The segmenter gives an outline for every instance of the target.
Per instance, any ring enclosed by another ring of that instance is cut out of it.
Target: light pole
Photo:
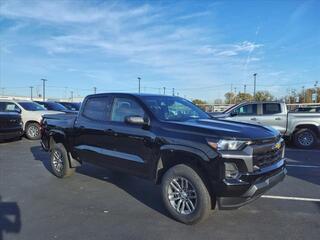
[[[246,89],[247,85],[245,83],[244,88],[244,94],[246,94]]]
[[[42,82],[43,80],[43,101],[45,101],[45,82],[49,80],[45,79],[41,79]]]
[[[33,100],[33,86],[30,86],[30,99]]]
[[[141,91],[141,77],[136,78],[138,79],[138,92],[140,95]]]
[[[73,102],[73,91],[69,92],[71,93],[71,102]]]
[[[303,102],[304,104],[306,102],[305,93],[305,88],[306,87],[302,86],[302,90]]]
[[[94,94],[96,94],[97,90],[97,88],[95,87],[92,89],[94,90]]]
[[[165,96],[166,92],[166,87],[163,87],[163,93]]]
[[[315,96],[314,103],[318,102],[317,101],[317,87],[318,81],[316,81],[314,85],[315,91]]]
[[[175,88],[172,88],[172,96],[175,96]]]
[[[254,80],[254,93],[253,94],[255,100],[256,97],[256,79],[257,73],[255,73],[253,74]]]

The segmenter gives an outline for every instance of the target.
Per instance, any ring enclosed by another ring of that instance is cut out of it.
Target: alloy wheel
[[[59,173],[61,173],[62,172],[64,167],[63,158],[62,154],[58,151],[57,150],[53,150],[52,155],[52,163],[55,170],[56,171]]]
[[[169,185],[167,193],[171,206],[179,213],[184,215],[188,215],[194,212],[196,208],[197,202],[197,195],[196,191],[194,187],[190,181],[183,177],[175,177],[177,178],[173,178]]]

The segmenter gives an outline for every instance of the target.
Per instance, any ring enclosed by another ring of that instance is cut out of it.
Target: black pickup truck
[[[284,154],[284,142],[281,138],[279,132],[271,128],[244,123],[222,120],[215,120],[190,102],[182,98],[170,96],[145,94],[108,93],[91,95],[86,97],[77,116],[71,115],[45,115],[41,124],[42,130],[42,145],[44,149],[50,152],[52,171],[59,178],[70,176],[81,163],[88,162],[104,167],[125,172],[149,179],[162,186],[162,197],[166,208],[175,219],[187,224],[193,224],[207,217],[211,209],[218,208],[222,209],[237,208],[257,198],[277,183],[284,179],[286,172]]]
[[[20,114],[12,112],[0,112],[0,141],[15,139],[16,139],[20,138],[23,134],[22,123]]]

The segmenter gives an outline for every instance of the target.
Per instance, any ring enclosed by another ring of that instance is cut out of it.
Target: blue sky
[[[253,86],[252,73],[258,72],[257,90],[268,90],[279,98],[293,88],[312,87],[315,81],[320,80],[320,1],[287,0],[271,1],[124,1],[76,1],[32,1],[0,0],[0,86],[6,94],[29,95],[29,86],[35,86],[35,92],[41,93],[41,78],[48,79],[47,97],[66,97],[73,91],[75,96],[84,96],[93,92],[93,87],[97,87],[98,92],[117,91],[136,92],[138,87],[137,77],[141,77],[142,91],[157,93],[165,87],[168,94],[172,88],[182,96],[212,100],[223,97],[233,83],[233,90],[240,91],[247,85],[247,92],[252,92]]]

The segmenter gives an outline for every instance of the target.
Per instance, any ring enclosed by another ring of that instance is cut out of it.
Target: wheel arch
[[[319,126],[317,126],[313,124],[300,124],[296,126],[295,127],[293,134],[293,135],[298,131],[305,128],[312,130],[316,135],[319,139],[320,135],[320,130]]]
[[[158,160],[156,165],[155,180],[156,184],[161,183],[161,179],[164,173],[170,168],[175,165],[180,164],[185,164],[196,168],[201,171],[202,177],[205,177],[208,181],[205,169],[205,165],[209,163],[210,159],[204,152],[195,148],[183,146],[169,145],[167,146],[163,146],[160,150],[160,156]]]
[[[165,147],[161,148],[160,156],[157,162],[155,176],[155,183],[160,184],[163,176],[167,170],[176,165],[180,164],[184,164],[194,169],[199,175],[202,179],[207,188],[212,200],[212,209],[215,208],[215,193],[211,183],[210,185],[210,177],[208,171],[210,169],[209,164],[210,159],[205,153],[200,150],[190,147],[170,145]]]
[[[72,168],[76,167],[81,166],[81,163],[76,159],[72,156],[69,145],[68,146],[67,138],[66,134],[62,131],[56,130],[49,132],[49,150],[51,150],[54,145],[58,143],[62,144],[66,150],[68,157],[69,163]]]

